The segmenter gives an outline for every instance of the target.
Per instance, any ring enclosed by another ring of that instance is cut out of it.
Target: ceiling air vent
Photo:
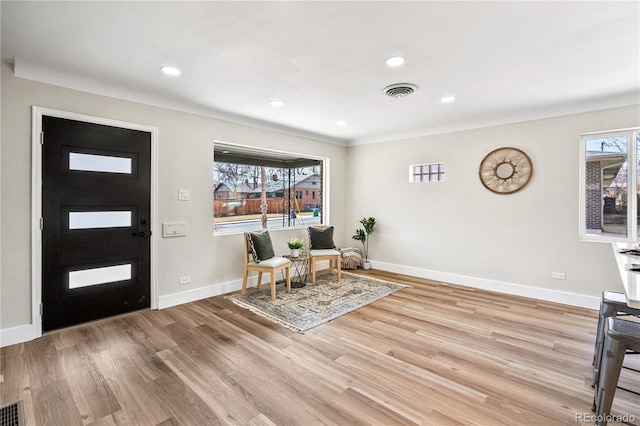
[[[415,92],[418,88],[417,86],[412,84],[406,83],[399,83],[388,86],[383,89],[383,93],[390,97],[399,98],[407,96]]]

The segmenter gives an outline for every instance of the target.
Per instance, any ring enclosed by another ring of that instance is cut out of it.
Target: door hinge
[[[44,132],[41,132],[40,135],[40,144],[43,145],[44,143]]]
[[[40,316],[43,316],[43,305],[44,304],[40,303],[39,308],[39,312]]]
[[[41,217],[39,221],[40,230],[43,230],[44,228],[44,219]]]

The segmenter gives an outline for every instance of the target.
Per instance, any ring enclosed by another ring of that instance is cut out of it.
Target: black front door
[[[43,116],[43,134],[42,203],[43,207],[42,268],[43,331],[50,330],[150,307],[150,238],[151,133],[142,131],[120,128],[48,116]]]

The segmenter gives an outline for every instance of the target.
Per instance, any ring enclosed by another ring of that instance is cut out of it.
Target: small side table
[[[308,264],[309,260],[308,253],[302,250],[299,257],[292,257],[288,255],[281,256],[290,260],[292,269],[291,286],[293,288],[300,288],[305,287],[308,276]]]

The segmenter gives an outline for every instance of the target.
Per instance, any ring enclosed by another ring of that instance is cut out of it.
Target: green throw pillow
[[[247,234],[247,238],[251,249],[252,256],[255,262],[258,263],[263,260],[269,259],[275,256],[275,254],[270,236],[267,230],[257,233],[251,232]]]
[[[335,248],[334,239],[333,241],[334,227],[329,225],[328,227],[321,229],[313,227],[308,227],[310,246],[310,250],[333,249]]]

